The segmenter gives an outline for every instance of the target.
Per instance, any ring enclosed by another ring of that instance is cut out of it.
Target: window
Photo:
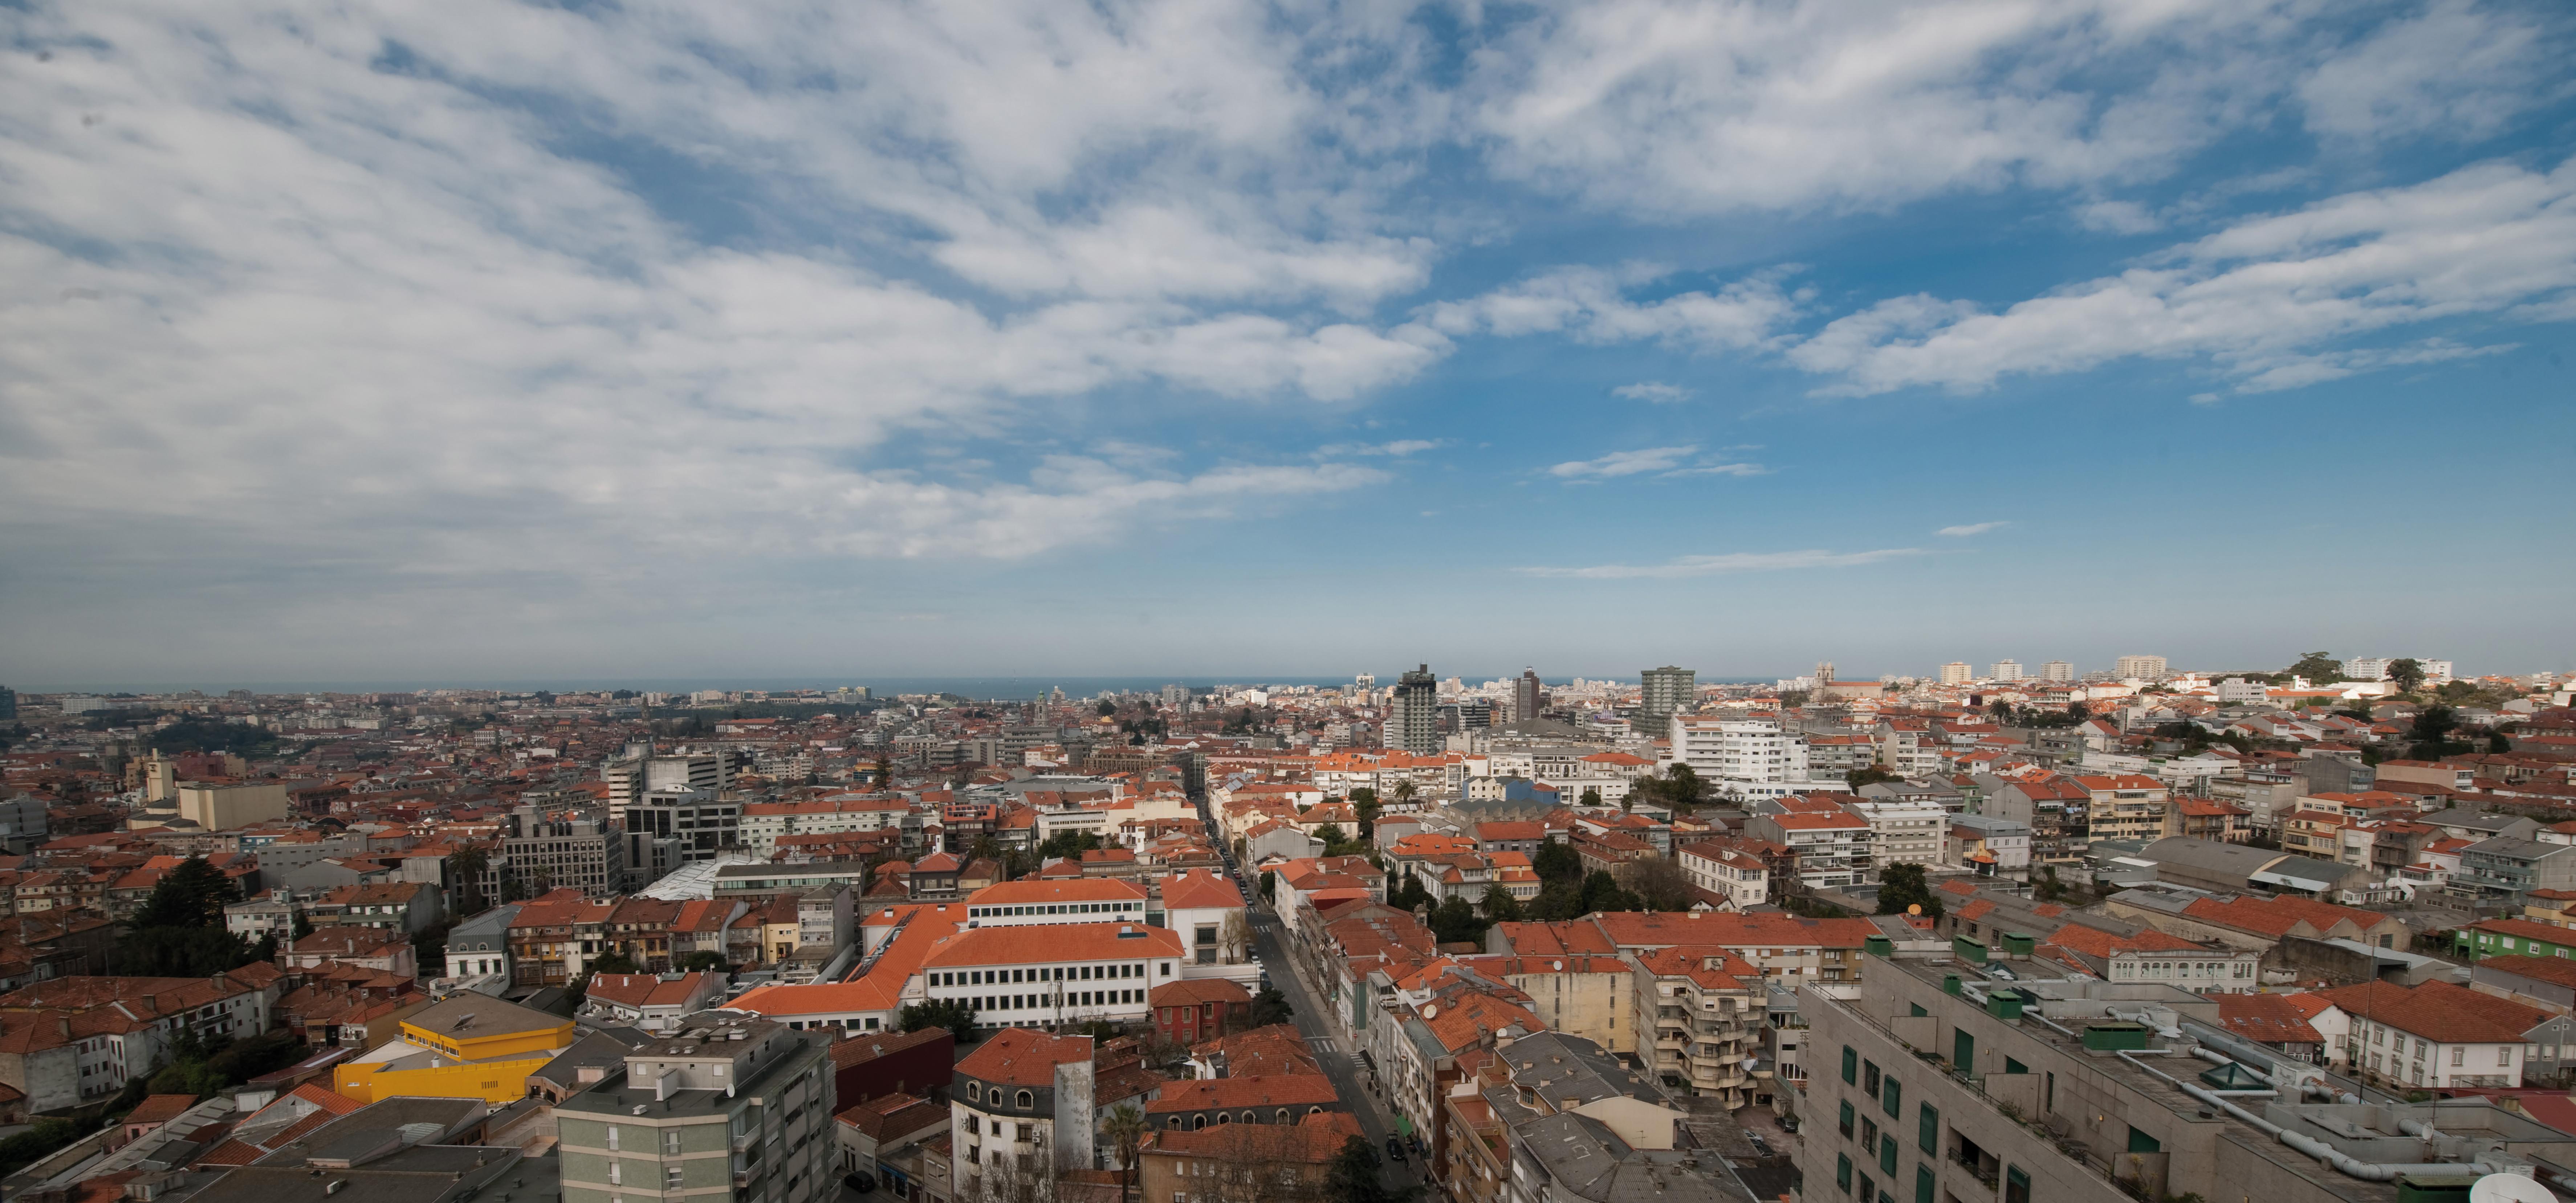
[[[682,1152],[682,1132],[675,1128],[666,1131],[664,1135],[663,1148],[665,1153],[675,1155]]]
[[[2131,1153],[2153,1153],[2162,1151],[2160,1141],[2150,1134],[2131,1125],[2128,1130],[2127,1151]]]
[[[2027,1173],[2016,1168],[2008,1166],[2005,1173],[2004,1203],[2031,1203],[2031,1179]]]
[[[2464,1065],[2465,1046],[2454,1046],[2451,1051],[2451,1066],[2460,1067]]]
[[[1928,1166],[1918,1166],[1915,1182],[1915,1203],[1934,1203],[1935,1194],[1933,1174]]]
[[[2025,1074],[2029,1072],[2027,1066],[2007,1056],[2004,1063],[2004,1073],[2009,1074]]]
[[[611,1151],[617,1151],[620,1147],[620,1131],[617,1125],[612,1124],[605,1127],[605,1148]]]
[[[1919,1117],[1918,1145],[1925,1154],[1938,1156],[1939,1150],[1940,1112],[1927,1103],[1918,1105]]]
[[[1848,1193],[1851,1189],[1853,1177],[1853,1163],[1847,1155],[1837,1155],[1836,1184],[1838,1188]]]
[[[1888,1076],[1884,1083],[1883,1109],[1891,1119],[1901,1117],[1901,1085],[1894,1077]]]
[[[970,1080],[967,1090],[970,1101],[980,1102],[981,1097],[981,1084]]]
[[[1842,1079],[1848,1084],[1856,1083],[1859,1060],[1856,1050],[1851,1046],[1845,1045],[1842,1051]]]
[[[1864,1060],[1863,1065],[1863,1092],[1873,1097],[1879,1096],[1881,1089],[1881,1072],[1874,1062]]]
[[[611,1185],[622,1185],[622,1163],[612,1159],[608,1166],[608,1178]]]
[[[1018,1092],[1015,1098],[1015,1105],[1022,1110],[1030,1109],[1033,1105],[1033,1095],[1031,1091],[1025,1089]]]
[[[1879,1144],[1879,1130],[1875,1122],[1864,1119],[1862,1123],[1861,1146],[1867,1154],[1875,1155]]]
[[[2497,1066],[2504,1067],[2511,1065],[2512,1055],[2512,1049],[2508,1046],[2500,1046],[2497,1051]]]
[[[1839,1105],[1839,1131],[1841,1136],[1848,1139],[1854,1135],[1855,1109],[1852,1103],[1846,1100]]]
[[[1880,1145],[1880,1166],[1883,1172],[1893,1177],[1897,1172],[1898,1140],[1892,1132]]]
[[[666,1173],[666,1190],[680,1190],[683,1186],[683,1167],[678,1165],[668,1166]]]

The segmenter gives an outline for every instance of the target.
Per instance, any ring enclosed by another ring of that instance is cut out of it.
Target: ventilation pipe
[[[2203,1045],[2230,1050],[2239,1063],[2265,1071],[2265,1077],[2282,1085],[2283,1065],[2300,1066],[2259,1045],[2206,1025],[2195,1024],[2191,1035]],[[2322,1067],[2315,1067],[2321,1076],[2312,1080],[2302,1077],[2305,1093],[2312,1097],[2347,1105],[2363,1105],[2368,1101],[2357,1093],[2336,1090],[2330,1081],[2322,1076],[2325,1072]]]

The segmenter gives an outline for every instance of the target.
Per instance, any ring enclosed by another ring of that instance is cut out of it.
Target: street
[[[1381,1157],[1380,1182],[1393,1189],[1428,1186],[1423,1157],[1407,1149],[1407,1161],[1400,1165],[1384,1160],[1385,1141],[1394,1123],[1365,1089],[1361,1081],[1356,1050],[1342,1048],[1325,1020],[1322,1008],[1287,955],[1275,917],[1256,908],[1250,911],[1256,954],[1268,973],[1271,984],[1283,993],[1294,1012],[1294,1024],[1315,1053],[1317,1060]]]

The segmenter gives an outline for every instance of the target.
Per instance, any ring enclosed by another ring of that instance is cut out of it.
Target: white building
[[[1675,852],[1678,866],[1693,884],[1710,893],[1728,898],[1739,909],[1748,909],[1766,902],[1768,894],[1768,869],[1759,857],[1712,842],[1684,846]]]
[[[1102,923],[1047,926],[973,928],[938,944],[925,958],[921,977],[929,1000],[959,999],[974,1009],[981,1027],[1060,1028],[1097,1020],[1139,1025],[1149,1018],[1147,994],[1151,988],[1178,979],[1183,950],[1179,933],[1138,923]]]
[[[2048,682],[2072,682],[2078,678],[2072,663],[2062,660],[2050,660],[2041,666],[2041,680]]]
[[[1672,719],[1670,753],[1673,763],[1688,764],[1699,777],[1714,782],[1717,793],[1737,792],[1750,796],[1776,796],[1780,791],[1762,791],[1739,787],[1778,786],[1803,787],[1808,780],[1807,748],[1803,739],[1783,732],[1776,720],[1734,719],[1677,715]]]
[[[959,1203],[1053,1199],[1055,1176],[1067,1171],[1092,1168],[1095,1147],[1093,1118],[1096,1083],[1092,1040],[1086,1036],[1056,1036],[1037,1031],[1017,1030],[1001,1032],[978,1046],[956,1065],[956,1083],[950,1091],[952,1180]]]
[[[2242,677],[2229,677],[2220,681],[2216,687],[2217,700],[2222,704],[2231,705],[2264,702],[2268,697],[2268,686],[2262,682],[2248,680]]]
[[[2112,674],[2116,679],[2136,679],[2153,681],[2167,676],[2167,661],[2164,656],[2133,654],[2118,657]]]
[[[2006,659],[1996,662],[1991,668],[1988,678],[2000,682],[2015,682],[2023,679],[2025,675],[2023,667],[2016,660]]]
[[[974,892],[966,901],[969,926],[976,927],[1146,922],[1149,896],[1144,888],[1131,882],[1102,878],[1031,879],[997,883]]]
[[[1939,682],[1944,685],[1954,685],[1965,684],[1973,679],[1973,668],[1965,662],[1949,662],[1940,666],[1937,674]]]

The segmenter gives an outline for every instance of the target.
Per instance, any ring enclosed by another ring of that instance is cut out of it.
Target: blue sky
[[[1407,665],[1605,675],[1676,661],[1717,677],[1787,674],[1831,658],[1851,674],[2152,651],[2207,668],[2285,664],[2303,650],[2451,657],[2469,672],[2572,668],[2567,556],[2576,275],[2576,20],[2559,4],[1929,3],[1902,9],[1620,0],[1563,9],[1473,4],[522,5],[25,3],[0,17],[0,681],[29,686],[129,681],[955,674],[1330,674]]]

